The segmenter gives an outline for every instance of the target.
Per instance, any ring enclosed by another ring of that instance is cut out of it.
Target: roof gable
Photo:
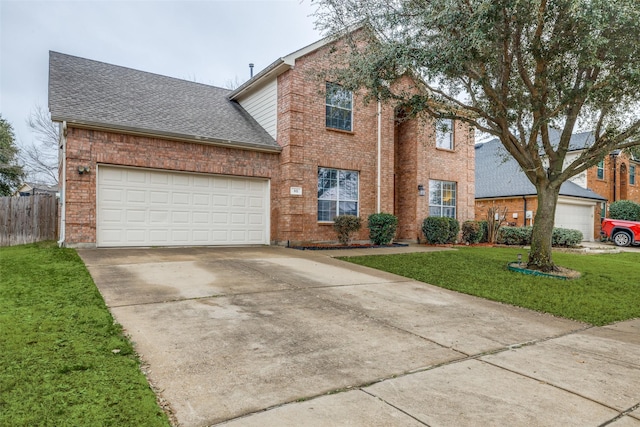
[[[49,107],[53,121],[65,121],[83,126],[111,129],[127,132],[156,135],[164,137],[267,151],[280,151],[278,144],[239,104],[226,98],[231,91],[216,87],[187,81],[54,52],[50,52],[49,85]]]

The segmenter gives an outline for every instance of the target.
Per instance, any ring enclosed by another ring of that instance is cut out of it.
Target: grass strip
[[[385,271],[455,291],[588,323],[599,326],[619,321],[640,317],[640,253],[629,253],[588,255],[571,253],[554,252],[554,263],[583,273],[579,279],[565,281],[556,279],[533,276],[512,272],[507,269],[507,262],[517,261],[517,254],[521,253],[526,261],[527,251],[521,248],[504,248],[471,247],[450,251],[388,255],[381,255],[341,258],[347,261]]]
[[[58,248],[53,241],[35,244],[0,248],[0,397],[0,425],[23,426],[169,426],[168,419],[156,402],[156,397],[139,368],[140,364],[129,341],[124,337],[120,326],[115,323],[87,270],[75,250]]]

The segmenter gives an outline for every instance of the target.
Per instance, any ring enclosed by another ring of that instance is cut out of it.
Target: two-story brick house
[[[60,243],[69,246],[134,246],[280,244],[337,240],[331,222],[337,214],[355,214],[364,218],[375,212],[391,212],[399,217],[398,240],[418,240],[422,220],[429,215],[448,215],[463,220],[474,217],[474,143],[472,131],[464,124],[445,120],[437,129],[433,121],[418,119],[399,121],[392,105],[362,102],[362,94],[349,92],[336,83],[317,79],[317,71],[332,66],[334,41],[324,39],[276,61],[240,87],[232,91],[52,52],[50,56],[49,105],[53,120],[62,123],[61,176],[62,222]],[[366,241],[368,233],[364,228],[355,238]]]

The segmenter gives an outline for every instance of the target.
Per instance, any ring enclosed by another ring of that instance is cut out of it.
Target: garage
[[[590,201],[573,199],[561,196],[558,200],[555,218],[555,227],[580,230],[583,234],[583,239],[587,241],[594,241],[594,210],[596,203]]]
[[[156,170],[99,165],[97,173],[97,247],[147,246],[191,246],[269,244],[269,181],[264,179],[174,172]]]

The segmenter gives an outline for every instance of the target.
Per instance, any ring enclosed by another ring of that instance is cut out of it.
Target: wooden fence
[[[56,197],[51,195],[34,195],[26,197],[0,197],[0,246],[9,246],[47,240],[57,240],[58,228],[58,201]]]

